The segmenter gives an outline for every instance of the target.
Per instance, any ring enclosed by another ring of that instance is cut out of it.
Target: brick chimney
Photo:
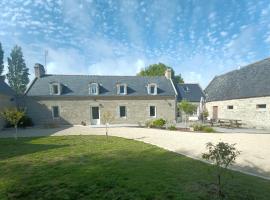
[[[165,76],[167,79],[171,79],[172,77],[172,72],[170,68],[167,68],[165,72]]]
[[[34,67],[35,72],[35,76],[36,78],[40,78],[45,75],[45,70],[44,66],[38,63],[36,63]]]

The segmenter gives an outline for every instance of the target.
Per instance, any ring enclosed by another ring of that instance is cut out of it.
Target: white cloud
[[[219,33],[221,34],[220,35],[224,37],[227,36],[228,33],[224,31],[223,31]]]

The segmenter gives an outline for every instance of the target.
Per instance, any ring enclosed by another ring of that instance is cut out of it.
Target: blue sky
[[[11,48],[16,44],[22,46],[26,62],[32,74],[34,63],[44,63],[44,52],[46,48],[49,52],[47,69],[48,73],[67,74],[91,74],[134,75],[142,68],[150,64],[162,62],[174,68],[177,73],[181,73],[186,82],[199,82],[204,88],[214,76],[240,67],[264,58],[269,57],[270,47],[270,0],[190,0],[105,0],[88,0],[83,1],[71,0],[62,1],[58,0],[0,0],[0,39],[5,51],[5,58],[9,55]]]

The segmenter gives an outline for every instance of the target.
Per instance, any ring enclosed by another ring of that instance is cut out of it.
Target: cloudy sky
[[[177,73],[181,73],[186,82],[199,82],[204,88],[214,76],[270,56],[270,4],[269,0],[178,0],[62,0],[0,0],[0,39],[7,57],[15,44],[22,46],[27,65],[33,74],[33,67],[35,62],[44,63],[44,52],[48,49],[48,57],[47,72],[61,74],[90,74],[123,75],[134,75],[142,68],[150,64],[162,62],[174,68]]]

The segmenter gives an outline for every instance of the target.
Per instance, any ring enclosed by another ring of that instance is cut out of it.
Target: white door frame
[[[98,106],[90,106],[90,119],[91,125],[100,125],[100,107]],[[93,119],[93,108],[98,108],[98,116],[99,114],[98,119]]]

